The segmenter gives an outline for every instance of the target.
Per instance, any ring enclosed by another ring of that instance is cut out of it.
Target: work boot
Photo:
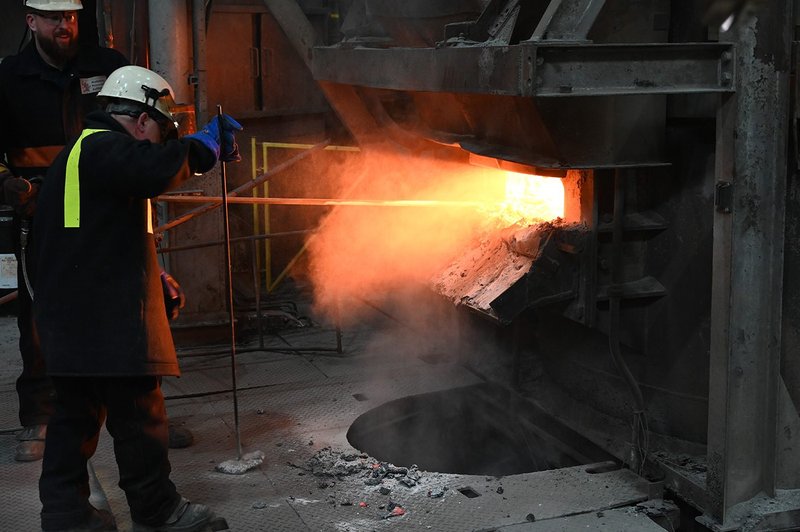
[[[177,507],[162,525],[152,527],[134,522],[132,532],[199,532],[204,530],[209,522],[214,518],[214,513],[206,506],[202,504],[191,503],[186,499],[182,497]]]
[[[17,446],[15,452],[15,460],[22,462],[38,461],[42,459],[45,446],[45,438],[47,429],[47,425],[42,424],[25,427],[16,437],[20,442]]]
[[[171,424],[169,424],[169,448],[175,449],[184,448],[192,445],[194,439],[191,431],[183,427]]]
[[[105,510],[99,510],[93,507],[92,507],[89,515],[84,524],[74,527],[66,529],[60,529],[54,532],[85,532],[108,531],[116,531],[117,529],[114,516],[109,512]]]

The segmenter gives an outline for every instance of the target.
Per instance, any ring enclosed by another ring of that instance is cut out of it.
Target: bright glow
[[[735,20],[735,14],[731,14],[722,24],[720,30],[721,28],[721,32],[725,32],[729,31],[733,24]]]
[[[293,275],[307,274],[314,286],[316,311],[336,317],[344,324],[358,319],[365,306],[347,303],[351,297],[374,302],[400,294],[412,287],[426,285],[458,257],[476,248],[488,234],[514,226],[524,226],[553,220],[564,215],[564,187],[560,178],[534,176],[464,164],[459,161],[441,161],[370,150],[336,168],[335,175],[340,181],[337,186],[308,183],[307,197],[325,196],[351,200],[424,202],[426,206],[343,206],[334,208],[320,223],[316,233],[308,242],[308,264],[299,263]],[[328,166],[316,173],[320,175],[334,174]],[[275,206],[275,210],[295,208]]]
[[[505,198],[502,202],[500,208],[489,215],[508,225],[530,225],[564,217],[564,188],[561,179],[511,172],[507,172],[505,187]]]

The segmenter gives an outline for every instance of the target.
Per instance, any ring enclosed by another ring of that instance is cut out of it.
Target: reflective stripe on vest
[[[22,148],[10,148],[8,151],[8,159],[10,164],[16,168],[48,168],[56,157],[64,147],[63,145],[57,145],[55,146],[45,146]]]
[[[84,129],[71,150],[67,161],[65,181],[64,200],[64,228],[76,228],[80,227],[80,199],[79,164],[82,141],[88,136],[95,133],[110,130],[100,129]]]
[[[64,228],[80,228],[80,195],[79,162],[80,158],[82,141],[90,135],[98,132],[109,131],[105,129],[85,129],[75,143],[70,152],[67,162],[65,181],[64,200]],[[150,199],[147,199],[147,233],[153,234],[153,224],[152,207]]]

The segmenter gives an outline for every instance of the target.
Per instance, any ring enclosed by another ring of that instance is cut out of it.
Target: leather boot
[[[22,462],[38,461],[42,459],[45,446],[45,440],[47,425],[32,425],[34,426],[24,427],[22,431],[17,435],[17,439],[21,442],[17,445],[15,452],[15,460]]]
[[[214,513],[206,506],[202,504],[192,503],[182,497],[177,507],[162,525],[154,526],[150,526],[144,525],[134,522],[132,532],[199,532],[203,531],[214,517]]]

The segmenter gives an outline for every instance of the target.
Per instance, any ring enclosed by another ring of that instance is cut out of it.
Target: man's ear
[[[139,116],[137,120],[136,125],[137,131],[143,134],[146,130],[146,122],[150,118],[146,112],[142,112]]]
[[[36,24],[36,20],[33,14],[27,12],[26,17],[26,22],[28,27],[32,32],[36,32],[37,31]]]

